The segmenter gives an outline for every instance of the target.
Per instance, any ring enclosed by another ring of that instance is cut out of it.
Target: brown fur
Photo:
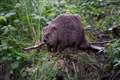
[[[78,49],[81,48],[87,48],[89,45],[86,40],[85,37],[84,29],[83,29],[80,19],[81,18],[77,15],[67,14],[63,14],[58,16],[55,19],[49,23],[48,26],[44,27],[43,30],[43,40],[48,46],[50,50],[53,49],[53,51],[61,51],[66,48],[70,47]]]

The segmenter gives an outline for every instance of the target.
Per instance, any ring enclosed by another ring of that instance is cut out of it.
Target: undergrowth
[[[55,75],[57,72],[56,61],[58,60],[54,59],[48,62],[48,54],[50,54],[46,51],[36,52],[37,51],[28,52],[24,52],[22,49],[25,47],[33,45],[40,42],[41,40],[42,33],[41,32],[42,28],[50,21],[58,15],[64,13],[69,13],[78,14],[81,16],[81,20],[85,27],[83,28],[98,29],[99,29],[103,31],[115,25],[119,25],[120,21],[119,12],[119,1],[113,2],[109,0],[110,1],[96,0],[91,1],[85,0],[78,1],[76,0],[71,1],[69,0],[13,0],[1,0],[0,3],[0,63],[1,63],[7,62],[7,64],[9,71],[11,77],[16,78],[16,80],[53,80],[55,79]],[[120,54],[119,56],[120,50],[120,40],[115,40],[114,42],[109,45],[108,46],[106,50],[107,54],[108,53],[109,57],[113,63],[114,67],[120,65]],[[109,5],[109,6],[106,5],[110,4]]]

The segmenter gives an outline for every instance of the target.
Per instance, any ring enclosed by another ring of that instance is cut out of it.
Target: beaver
[[[67,14],[64,14],[57,16],[55,19],[50,22],[47,26],[43,28],[43,42],[45,42],[50,49],[49,50],[53,49],[53,51],[61,51],[65,49],[65,48],[69,48],[70,47],[78,49],[83,48],[88,48],[89,46],[89,44],[85,38],[85,36],[84,29],[80,20],[80,17],[77,15]]]

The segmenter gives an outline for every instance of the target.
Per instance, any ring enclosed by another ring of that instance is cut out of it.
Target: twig
[[[43,42],[41,43],[40,43],[36,45],[25,48],[22,49],[25,51],[29,51],[33,49],[38,49],[39,47],[39,49],[44,45],[46,44]]]

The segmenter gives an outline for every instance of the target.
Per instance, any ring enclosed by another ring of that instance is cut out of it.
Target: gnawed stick
[[[105,47],[97,46],[93,44],[102,44],[111,43],[113,41],[111,40],[109,41],[97,42],[90,42],[90,49],[97,50],[99,52],[97,53],[104,51],[105,49]]]
[[[104,52],[105,48],[105,47],[96,46],[94,45],[90,45],[89,49],[90,48],[92,50],[97,51],[97,53],[99,53]]]
[[[94,46],[96,45],[90,45],[91,48],[99,51],[104,50],[104,47]]]
[[[36,45],[25,48],[22,49],[25,51],[29,51],[33,49],[39,49],[44,45],[46,44],[43,42],[42,43],[36,44]]]

